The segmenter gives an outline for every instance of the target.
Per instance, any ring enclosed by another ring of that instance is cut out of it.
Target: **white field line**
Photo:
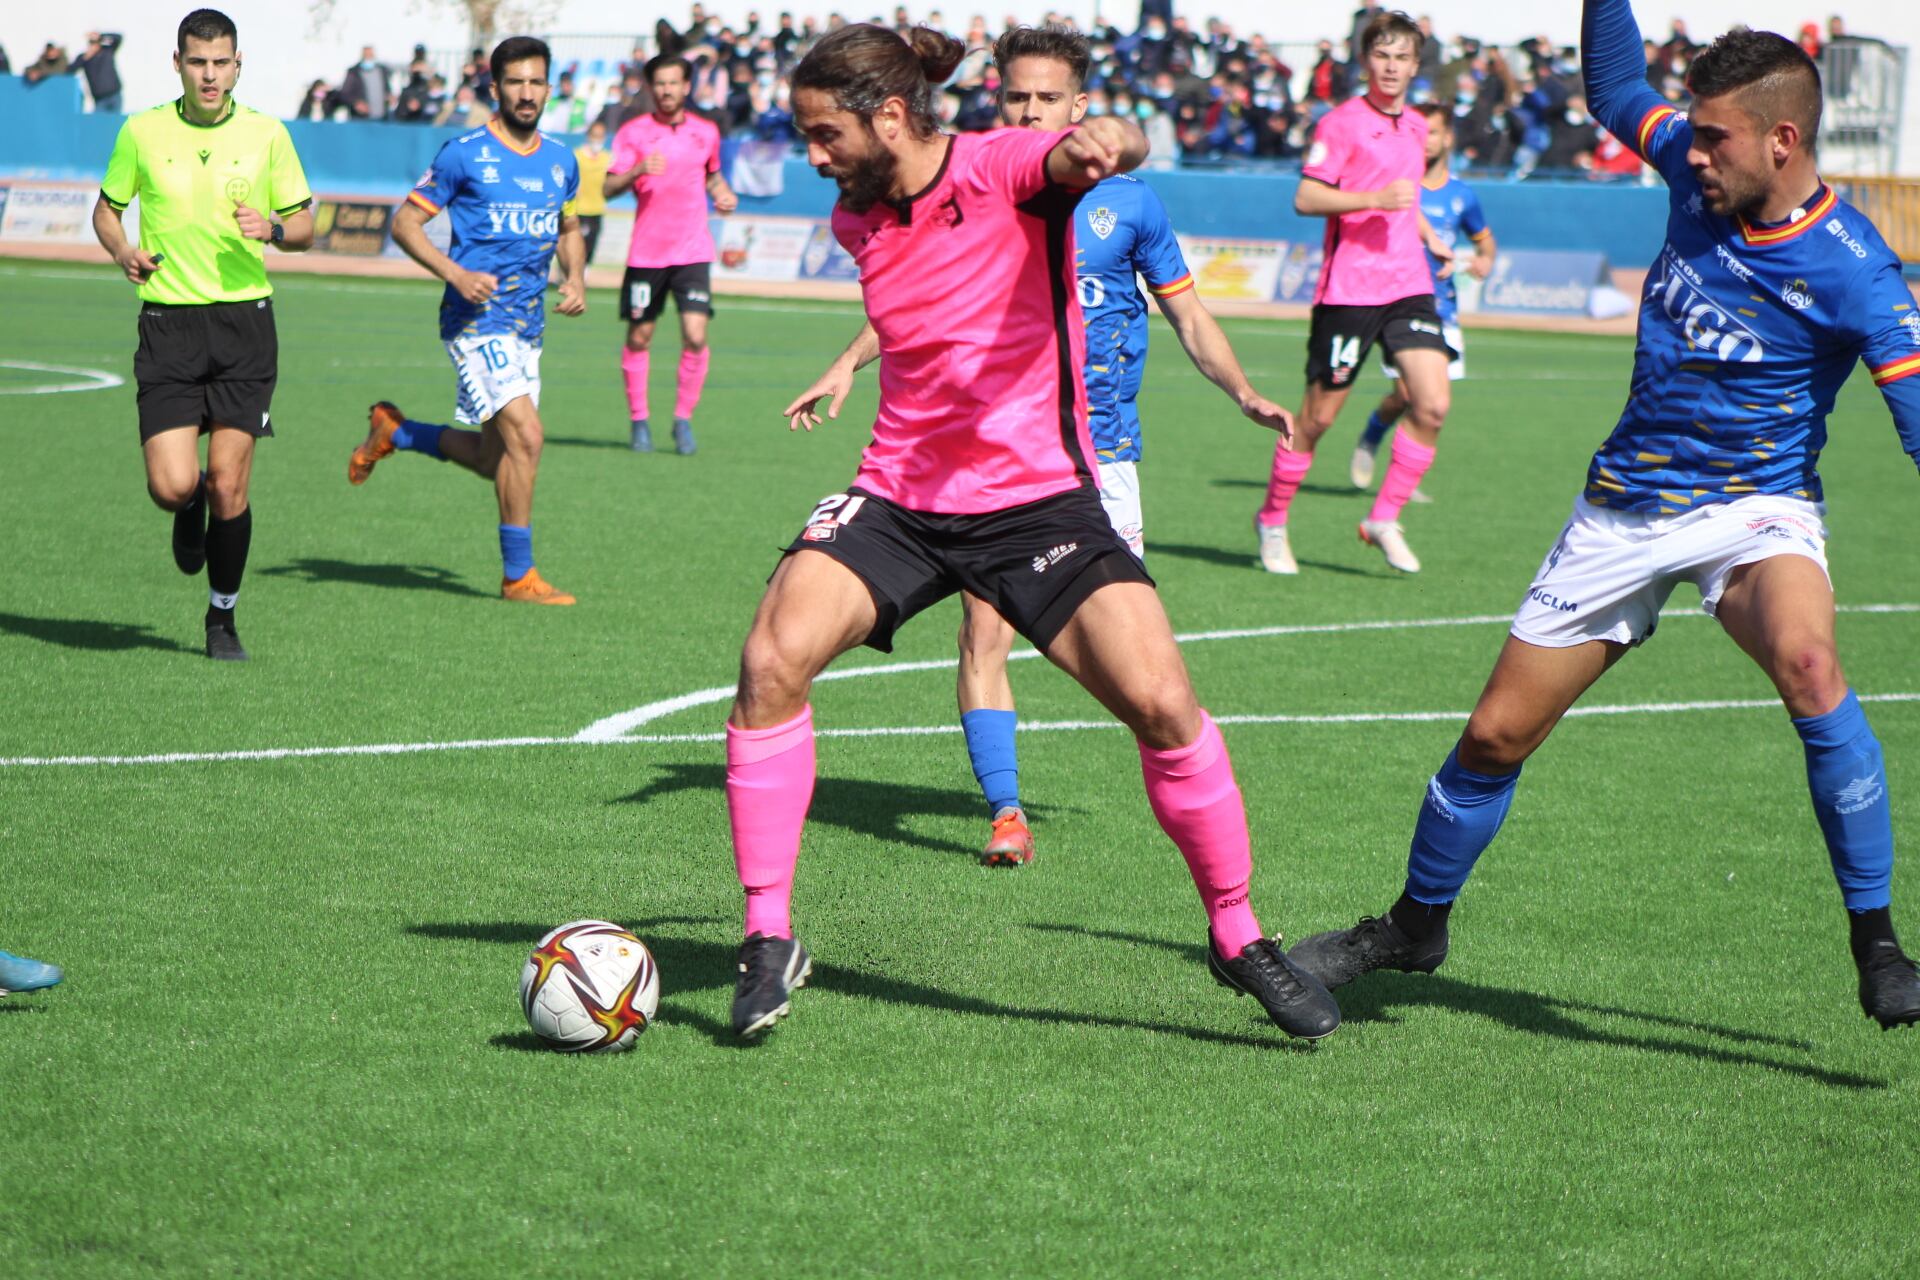
[[[0,387],[0,395],[31,395],[89,391],[114,388],[124,384],[124,378],[107,371],[82,367],[13,360],[0,360],[0,368],[62,375],[83,380],[76,383],[71,381],[23,387]]]
[[[632,730],[682,711],[726,701],[733,696],[734,686],[717,686],[664,699],[606,718],[569,737],[520,737],[429,742],[363,744],[131,755],[0,757],[0,768],[139,765],[255,761],[346,756],[382,756],[448,751],[575,745],[694,743],[723,741],[723,732],[635,735]],[[1448,618],[1291,625],[1183,633],[1176,637],[1183,643],[1278,636],[1407,630],[1506,623],[1511,615],[1491,614]],[[1334,725],[1405,722],[1465,721],[1467,711],[1385,711],[1323,714],[1220,714],[1215,721],[1227,725]],[[1570,717],[1760,709],[1780,705],[1772,699],[1589,705],[1572,709]],[[953,660],[942,659],[844,668],[823,673],[816,682],[953,668]],[[959,732],[957,724],[827,729],[817,731],[821,737],[926,736]],[[1027,733],[1119,728],[1110,720],[1026,721],[1017,726]],[[1909,614],[1920,612],[1920,604],[1839,605],[1840,613]],[[1865,694],[1863,702],[1920,703],[1920,693]],[[1038,651],[1023,649],[1010,654],[1010,660],[1036,659]],[[1662,621],[1705,616],[1690,611],[1663,615]]]

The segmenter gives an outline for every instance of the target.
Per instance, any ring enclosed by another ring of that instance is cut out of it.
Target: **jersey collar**
[[[952,157],[955,141],[953,135],[945,135],[946,147],[939,168],[928,184],[920,190],[898,200],[884,201],[887,205],[896,211],[901,225],[911,225],[913,205],[939,187],[945,176]]]
[[[202,129],[216,129],[232,119],[237,111],[237,100],[230,93],[227,100],[227,109],[217,120],[209,124],[204,124],[195,120],[186,112],[184,104],[184,95],[175,101],[176,113],[181,121],[191,127]]]
[[[499,126],[498,116],[488,120],[487,129],[510,150],[521,156],[529,156],[538,151],[541,143],[541,137],[537,130],[530,146],[524,148],[514,141],[511,135]]]
[[[1820,222],[1837,205],[1837,193],[1823,182],[1812,198],[1800,208],[1804,215],[1776,225],[1750,223],[1743,217],[1737,219],[1743,241],[1748,247],[1776,244],[1800,236]]]

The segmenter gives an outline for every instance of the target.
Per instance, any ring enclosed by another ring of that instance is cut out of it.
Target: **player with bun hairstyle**
[[[1152,810],[1187,860],[1209,919],[1209,954],[1216,980],[1256,997],[1287,1033],[1317,1039],[1338,1027],[1338,1006],[1262,932],[1248,902],[1251,857],[1244,808],[1221,734],[1198,704],[1152,581],[1101,509],[1081,371],[1086,337],[1075,291],[1072,219],[1082,191],[1145,160],[1148,145],[1136,124],[1107,116],[1066,130],[1012,129],[954,136],[939,132],[932,96],[964,54],[960,43],[927,28],[900,35],[863,24],[824,37],[794,71],[793,107],[812,163],[841,187],[832,232],[855,261],[879,351],[880,407],[854,484],[821,500],[773,574],[745,644],[737,696],[727,723],[727,794],[735,859],[747,906],[732,1024],[743,1037],[761,1033],[788,1011],[790,993],[811,971],[807,951],[794,939],[789,907],[799,842],[815,776],[810,684],[835,656],[862,644],[889,652],[894,631],[911,616],[962,589],[984,600],[1135,732]],[[790,426],[818,424],[812,394],[790,406]]]

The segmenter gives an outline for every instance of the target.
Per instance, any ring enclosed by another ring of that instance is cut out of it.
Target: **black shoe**
[[[1330,990],[1345,985],[1371,971],[1384,968],[1408,972],[1432,973],[1445,959],[1448,949],[1448,934],[1444,925],[1425,941],[1415,941],[1393,925],[1389,919],[1366,916],[1350,929],[1313,935],[1296,944],[1289,953],[1294,962],[1314,976]]]
[[[1276,940],[1260,939],[1247,945],[1235,959],[1223,959],[1209,937],[1207,947],[1210,969],[1216,981],[1244,995],[1253,995],[1262,1004],[1272,1021],[1290,1035],[1315,1041],[1332,1033],[1340,1025],[1340,1012],[1336,1001],[1318,980],[1290,960]]]
[[[202,473],[193,499],[173,516],[172,551],[177,566],[182,573],[190,576],[199,573],[205,565],[206,557],[205,543],[208,518],[204,473]]]
[[[218,661],[247,661],[249,656],[239,640],[236,631],[230,626],[211,622],[206,628],[206,653],[208,658]]]
[[[1896,941],[1885,939],[1875,943],[1860,971],[1859,997],[1866,1015],[1877,1020],[1884,1030],[1920,1022],[1920,973],[1914,961],[1906,956]]]
[[[683,456],[693,455],[696,451],[690,419],[676,418],[673,423],[672,432],[676,453]]]
[[[736,993],[732,1008],[732,1025],[736,1034],[748,1038],[761,1034],[790,1011],[790,991],[803,986],[811,971],[810,955],[796,940],[755,933],[749,936],[739,949]]]
[[[654,448],[648,420],[639,420],[631,423],[630,440],[630,450],[637,452],[652,452]]]

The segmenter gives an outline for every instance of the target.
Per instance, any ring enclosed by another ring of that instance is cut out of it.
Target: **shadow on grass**
[[[904,820],[915,816],[978,819],[984,834],[989,814],[977,792],[869,780],[822,777],[817,780],[807,819],[880,840],[942,853],[956,853],[977,859],[978,846],[933,838],[908,830]],[[645,787],[613,802],[643,804],[659,797],[684,791],[724,792],[725,766],[705,763],[656,765],[660,773]],[[1057,806],[1027,806],[1030,818],[1076,811]]]
[[[1358,499],[1365,498],[1370,501],[1373,496],[1370,492],[1353,488],[1350,484],[1303,483],[1298,492],[1340,498]],[[1268,487],[1268,481],[1260,478],[1216,478],[1209,482],[1211,487],[1235,489],[1256,489],[1264,492]]]
[[[1539,993],[1483,986],[1445,976],[1381,972],[1338,991],[1344,1023],[1395,1022],[1389,1010],[1419,1006],[1436,1006],[1490,1018],[1514,1030],[1572,1041],[1670,1054],[1733,1066],[1750,1066],[1785,1072],[1826,1086],[1853,1089],[1885,1089],[1885,1080],[1652,1035],[1632,1035],[1599,1030],[1572,1019],[1569,1014],[1630,1019],[1649,1026],[1708,1036],[1742,1045],[1767,1046],[1808,1054],[1814,1046],[1805,1040],[1623,1008],[1562,999]],[[1136,934],[1034,922],[1027,927],[1044,932],[1077,934],[1106,941],[1159,947],[1204,963],[1204,944],[1175,942]]]
[[[0,631],[18,635],[44,643],[75,649],[98,651],[126,651],[136,649],[152,649],[167,652],[199,653],[170,637],[156,634],[146,625],[77,619],[39,618],[0,612]]]
[[[353,585],[417,591],[437,591],[460,596],[491,598],[491,594],[473,588],[449,570],[433,566],[420,566],[396,563],[382,564],[367,564],[320,558],[303,558],[257,571],[268,576],[292,577],[309,583],[345,583]]]
[[[1312,1044],[1287,1040],[1276,1030],[1269,1036],[1248,1035],[1149,1020],[1013,1006],[891,978],[873,972],[824,964],[817,958],[806,990],[856,996],[882,1003],[932,1009],[996,1019],[1036,1022],[1052,1026],[1089,1026],[1176,1036],[1206,1043],[1226,1044],[1266,1050],[1311,1051]],[[731,990],[736,972],[736,944],[661,930],[696,925],[706,934],[732,927],[718,918],[674,916],[626,922],[656,956],[664,982],[675,992]],[[551,926],[525,922],[431,922],[408,926],[404,932],[423,938],[469,940],[531,948]],[[697,1012],[675,1001],[662,1003],[662,1020],[696,1028],[721,1048],[753,1048],[766,1041],[741,1042],[726,1023]],[[499,1049],[547,1051],[531,1033],[515,1032],[492,1036],[487,1043]],[[1205,981],[1205,972],[1197,972],[1195,981]]]
[[[1229,567],[1261,571],[1257,548],[1250,537],[1247,547],[1239,551],[1201,545],[1152,541],[1147,550],[1150,557],[1169,556]],[[1390,576],[1379,571],[1322,561],[1299,559],[1298,563],[1303,567],[1335,573],[1376,578]]]
[[[617,449],[623,451],[632,451],[630,439],[626,436],[599,438],[556,436],[549,434],[544,436],[544,444],[556,446],[601,449]],[[671,442],[665,452],[672,453]]]

